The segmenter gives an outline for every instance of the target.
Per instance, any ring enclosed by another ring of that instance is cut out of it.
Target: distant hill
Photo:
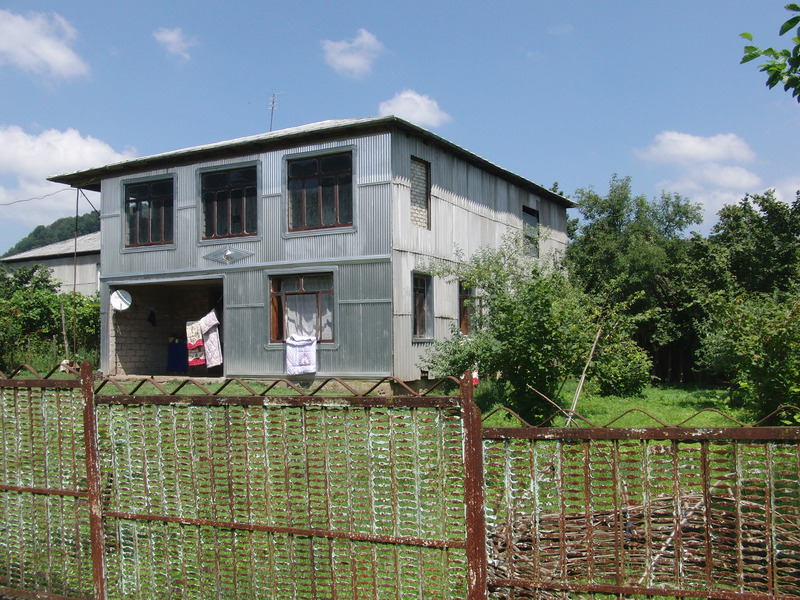
[[[66,217],[57,220],[49,225],[45,226],[37,226],[34,230],[5,253],[2,257],[9,256],[57,242],[73,238],[76,233],[75,217]],[[93,211],[77,217],[77,235],[79,236],[99,231],[100,227],[99,213]]]

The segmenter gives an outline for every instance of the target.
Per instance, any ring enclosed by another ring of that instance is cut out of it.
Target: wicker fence
[[[800,598],[800,431],[796,428],[734,427],[719,429],[660,427],[637,430],[610,427],[483,429],[467,382],[454,394],[441,394],[437,386],[420,394],[395,382],[393,395],[378,384],[358,391],[341,382],[326,382],[309,391],[281,382],[254,384],[228,381],[213,391],[191,381],[169,392],[150,380],[128,390],[112,380],[93,382],[88,364],[78,373],[42,376],[22,370],[0,379],[0,568],[0,596],[55,599],[236,598],[341,599],[607,597]]]
[[[530,598],[558,594],[571,598],[612,595],[621,597],[764,598],[799,598],[800,590],[800,428],[735,426],[720,428],[666,427],[656,422],[652,428],[634,429],[608,427],[483,429],[484,438],[489,571],[488,582],[495,598]]]

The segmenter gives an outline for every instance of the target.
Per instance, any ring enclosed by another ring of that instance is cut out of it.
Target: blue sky
[[[791,41],[777,32],[789,15],[782,0],[570,1],[347,1],[208,1],[6,0],[0,4],[0,254],[39,225],[76,213],[76,191],[46,181],[45,177],[122,160],[269,131],[271,96],[275,94],[273,130],[329,119],[397,114],[501,166],[549,188],[556,180],[566,195],[590,186],[605,194],[612,175],[631,176],[634,193],[654,197],[663,190],[680,193],[705,206],[707,232],[721,206],[773,187],[785,202],[800,188],[800,105],[781,89],[768,90],[756,64],[739,65],[744,44],[737,34],[749,30],[757,44],[787,47]],[[90,203],[80,198],[79,213],[91,211]]]

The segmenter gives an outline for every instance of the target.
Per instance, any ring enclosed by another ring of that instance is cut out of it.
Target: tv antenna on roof
[[[270,111],[270,126],[269,131],[271,132],[273,129],[273,121],[274,113],[277,103],[277,96],[281,93],[272,93],[270,97],[270,101],[269,105]]]

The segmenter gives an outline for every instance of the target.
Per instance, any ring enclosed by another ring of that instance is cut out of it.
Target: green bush
[[[779,292],[771,293],[733,294],[719,293],[709,296],[708,303],[710,317],[705,326],[705,334],[700,355],[701,363],[711,371],[728,379],[732,407],[747,409],[751,414],[762,418],[774,412],[782,405],[800,405],[800,309],[799,290],[793,290],[788,293]],[[795,425],[796,415],[790,419]]]
[[[598,352],[592,365],[591,375],[593,380],[598,386],[600,394],[604,396],[616,396],[631,397],[640,396],[650,381],[650,373],[652,366],[652,362],[647,353],[632,340],[627,338],[610,342],[602,347]]]
[[[430,271],[475,291],[470,308],[470,333],[465,337],[455,325],[449,338],[436,341],[424,356],[420,365],[438,375],[457,375],[476,367],[483,376],[496,377],[496,384],[503,389],[507,405],[527,420],[534,421],[552,412],[552,406],[540,396],[553,398],[565,377],[581,372],[591,340],[588,333],[594,330],[590,300],[573,285],[565,271],[558,265],[530,256],[528,243],[523,238],[509,237],[501,247],[482,248],[467,260],[454,264],[430,265]]]

